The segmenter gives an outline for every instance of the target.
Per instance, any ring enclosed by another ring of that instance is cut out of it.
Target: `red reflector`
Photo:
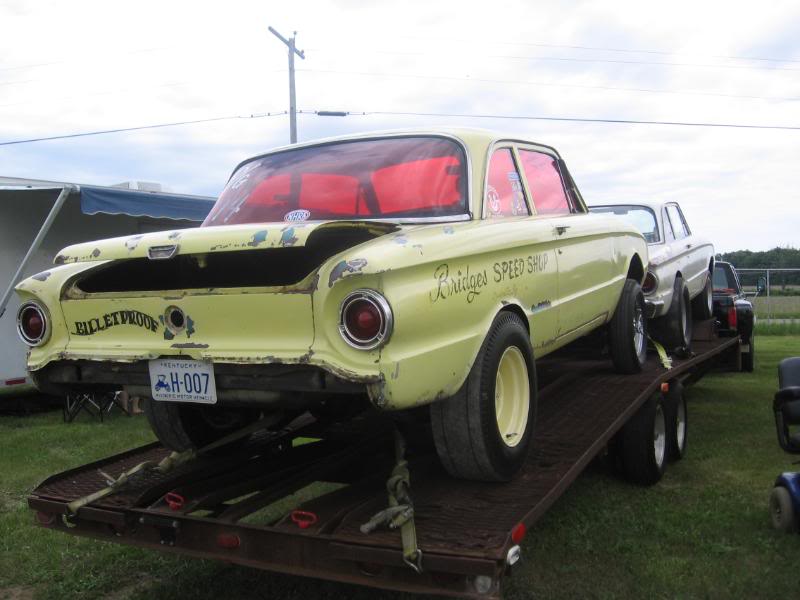
[[[239,536],[235,534],[226,533],[222,533],[217,535],[216,541],[218,546],[225,549],[235,549],[240,547],[241,543]]]
[[[728,327],[732,329],[736,329],[738,325],[738,321],[737,314],[735,307],[730,307],[728,310]]]
[[[669,382],[662,382],[660,388],[662,393],[668,393],[669,391]]]
[[[38,341],[43,336],[44,330],[44,321],[39,310],[31,306],[29,306],[22,311],[20,322],[23,332],[28,338],[34,341]]]
[[[293,510],[290,516],[291,520],[301,529],[305,529],[316,523],[318,520],[317,514],[311,512],[299,510]]]
[[[524,523],[519,523],[511,530],[511,538],[513,543],[517,544],[521,543],[525,536],[527,532],[526,527]]]
[[[347,328],[356,340],[368,342],[376,338],[379,335],[382,319],[381,315],[377,306],[371,302],[366,300],[356,300],[349,305],[345,316]]]
[[[179,494],[175,492],[168,492],[165,496],[165,500],[167,504],[171,510],[176,511],[180,509],[184,506],[185,502],[185,498]]]
[[[41,525],[46,526],[52,525],[56,519],[56,515],[40,511],[37,511],[35,514],[36,521]]]
[[[20,385],[25,383],[26,379],[24,377],[22,378],[9,379],[5,381],[5,385],[11,386],[12,385]]]

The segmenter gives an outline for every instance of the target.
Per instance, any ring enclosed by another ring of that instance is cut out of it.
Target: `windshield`
[[[452,140],[435,137],[395,137],[389,138],[335,143],[288,150],[253,160],[241,166],[232,176],[202,226],[230,224],[314,220],[377,219],[394,219],[454,216],[468,213],[466,185],[466,160],[461,146]]]
[[[621,217],[627,222],[639,230],[643,235],[647,243],[656,243],[660,242],[660,238],[657,221],[655,215],[652,210],[644,206],[626,205],[619,205],[617,206],[599,206],[589,207],[590,212],[601,213],[610,213]]]

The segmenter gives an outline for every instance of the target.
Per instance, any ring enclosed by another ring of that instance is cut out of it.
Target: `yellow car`
[[[283,147],[239,164],[202,227],[86,243],[65,248],[55,259],[55,268],[20,283],[19,334],[30,347],[28,366],[39,388],[51,392],[122,389],[147,399],[146,412],[158,439],[173,450],[201,446],[265,414],[274,415],[276,424],[307,410],[342,419],[371,407],[383,411],[410,411],[428,414],[438,454],[450,474],[470,479],[507,480],[522,465],[533,436],[537,397],[535,360],[601,327],[614,364],[620,372],[638,372],[646,354],[646,323],[641,285],[648,259],[646,240],[637,230],[610,215],[590,214],[562,159],[552,147],[477,130],[439,130],[362,135]]]

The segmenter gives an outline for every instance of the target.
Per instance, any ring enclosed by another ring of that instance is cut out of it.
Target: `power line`
[[[674,62],[629,60],[542,56],[518,55],[501,55],[473,54],[468,55],[477,58],[509,59],[518,60],[567,62],[624,64],[629,65],[649,65],[682,67],[748,70],[793,71],[800,71],[800,68],[776,67],[756,65],[722,65]],[[399,51],[371,49],[372,54],[431,57],[430,53],[411,51]],[[315,52],[352,52],[350,53],[361,52],[358,48],[314,48],[308,50]],[[464,52],[459,52],[458,56],[465,56]],[[442,54],[441,50],[436,54]]]
[[[298,72],[351,75],[377,77],[426,79],[427,80],[460,81],[482,83],[534,86],[564,87],[568,88],[595,89],[610,91],[624,91],[635,92],[718,97],[742,99],[750,99],[772,101],[798,101],[800,98],[784,97],[768,97],[717,93],[709,92],[672,90],[651,88],[638,88],[550,82],[509,80],[433,75],[367,72],[317,69],[297,69]]]
[[[516,115],[445,113],[401,111],[360,111],[356,112],[334,111],[338,113],[346,112],[346,116],[367,116],[374,115],[446,117],[515,120],[526,120],[592,123],[621,124],[652,125],[697,127],[754,129],[771,130],[800,130],[800,126],[789,126],[696,122],[666,121],[621,119],[588,118],[570,117],[559,117]],[[317,114],[321,111],[297,111],[302,114]]]
[[[94,131],[26,139],[0,142],[0,146],[12,145],[54,140],[93,136],[114,133],[135,131],[185,125],[231,120],[246,119],[252,119],[284,115],[287,114],[287,111],[279,111],[246,115],[230,116],[209,118],[149,125],[133,127]]]

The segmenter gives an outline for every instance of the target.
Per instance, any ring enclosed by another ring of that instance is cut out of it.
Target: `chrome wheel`
[[[709,274],[706,285],[706,300],[708,311],[708,315],[713,314],[713,288],[711,279],[711,275]]]
[[[644,317],[644,313],[640,302],[636,301],[633,320],[634,342],[635,351],[637,355],[641,355],[644,351],[646,340]]]
[[[662,405],[659,401],[656,408],[656,412],[654,421],[653,442],[654,458],[656,463],[660,468],[664,463],[666,448],[666,421]]]
[[[498,430],[505,445],[509,447],[515,447],[521,442],[528,423],[530,404],[530,387],[528,371],[525,359],[521,351],[515,346],[508,346],[499,360],[496,376],[495,389],[495,412]]]
[[[686,406],[682,398],[677,403],[675,430],[675,441],[678,450],[682,452],[685,446],[686,436]]]
[[[688,343],[689,333],[689,319],[688,314],[689,308],[685,298],[683,298],[681,304],[681,324],[683,335],[683,340]]]

